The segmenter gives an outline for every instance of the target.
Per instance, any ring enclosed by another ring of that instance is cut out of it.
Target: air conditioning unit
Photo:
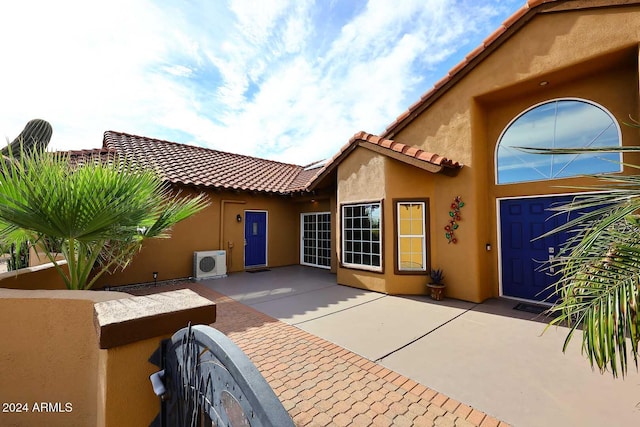
[[[194,263],[193,274],[196,280],[226,277],[226,252],[223,250],[218,250],[216,251],[204,251],[194,252]]]

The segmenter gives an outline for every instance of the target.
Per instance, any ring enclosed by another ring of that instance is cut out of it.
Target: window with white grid
[[[330,268],[331,260],[331,222],[330,213],[325,212],[319,213],[305,213],[301,214],[301,264],[325,268]]]
[[[342,264],[348,267],[353,267],[374,270],[382,270],[381,233],[382,218],[380,201],[375,203],[344,205],[342,207]]]

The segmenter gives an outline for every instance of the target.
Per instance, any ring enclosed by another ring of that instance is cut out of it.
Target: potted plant
[[[430,281],[427,285],[430,291],[431,298],[438,301],[442,300],[444,296],[445,286],[443,282],[444,276],[442,269],[430,269]]]

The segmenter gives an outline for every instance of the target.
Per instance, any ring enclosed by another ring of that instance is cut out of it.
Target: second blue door
[[[559,215],[548,208],[566,204],[572,201],[574,196],[570,195],[560,196],[500,200],[501,254],[502,288],[503,295],[531,300],[554,302],[553,290],[548,288],[561,278],[556,271],[552,271],[543,263],[556,256],[569,236],[568,232],[561,232],[539,239],[540,236],[576,217],[576,212],[569,218],[566,213]]]
[[[267,265],[267,212],[263,211],[245,211],[245,267],[249,268],[256,267],[262,267]]]

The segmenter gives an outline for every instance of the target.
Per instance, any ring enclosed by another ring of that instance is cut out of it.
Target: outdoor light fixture
[[[242,221],[242,217],[239,213],[236,217],[236,221],[239,223],[243,222]]]
[[[166,371],[162,370],[157,372],[150,375],[150,380],[152,384],[153,390],[156,395],[162,397],[167,393],[166,388],[163,381]]]

